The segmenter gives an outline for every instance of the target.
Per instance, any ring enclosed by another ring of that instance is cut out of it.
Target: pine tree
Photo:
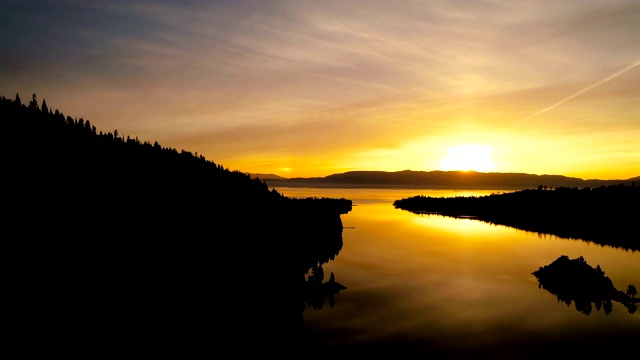
[[[39,106],[37,101],[37,97],[35,93],[33,93],[32,98],[32,99],[29,104],[29,108],[32,109],[39,110]]]

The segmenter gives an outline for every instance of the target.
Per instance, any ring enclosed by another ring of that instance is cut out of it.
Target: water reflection
[[[625,306],[630,314],[634,314],[637,309],[637,304],[640,300],[636,298],[637,292],[635,285],[629,283],[626,293],[615,288],[610,278],[606,276],[604,270],[598,265],[594,268],[590,266],[582,256],[571,260],[567,255],[562,255],[550,264],[542,267],[532,273],[539,280],[539,287],[557,296],[558,301],[562,301],[569,307],[573,301],[577,310],[582,313],[588,315],[592,312],[592,303],[598,311],[602,308],[607,316],[613,311],[613,300]]]
[[[624,290],[627,284],[639,285],[640,252],[631,252],[577,240],[568,240],[551,236],[539,237],[530,232],[473,220],[464,220],[434,215],[417,215],[393,208],[392,200],[405,195],[404,190],[330,189],[319,189],[315,195],[355,199],[353,211],[342,216],[343,225],[350,228],[343,231],[344,245],[336,258],[323,264],[324,283],[333,271],[336,280],[349,287],[335,296],[335,307],[325,296],[321,310],[307,302],[304,314],[304,329],[327,350],[321,353],[316,346],[310,346],[314,355],[322,353],[342,357],[348,356],[389,355],[395,358],[422,356],[438,358],[498,358],[541,359],[560,349],[572,348],[572,354],[581,357],[609,349],[637,350],[634,346],[640,334],[638,311],[632,316],[619,302],[611,301],[614,310],[609,316],[595,310],[588,316],[562,305],[556,303],[555,296],[537,287],[538,282],[532,271],[564,254],[574,258],[580,255],[605,269],[613,282]],[[283,189],[286,195],[299,196],[293,189]]]
[[[329,281],[324,282],[324,271],[322,265],[312,267],[308,274],[305,283],[304,294],[305,302],[310,306],[316,309],[322,309],[327,298],[332,309],[335,305],[335,296],[341,291],[346,289],[346,287],[335,280],[335,276],[333,272],[331,272]]]
[[[217,281],[216,295],[211,306],[217,314],[211,318],[216,327],[224,331],[216,336],[216,343],[235,349],[244,341],[266,354],[295,355],[303,356],[309,351],[316,351],[324,346],[322,340],[305,328],[304,311],[306,307],[321,308],[327,299],[332,308],[335,304],[337,295],[347,287],[337,281],[336,272],[324,273],[324,266],[335,258],[343,248],[342,226],[337,216],[330,219],[308,219],[297,215],[287,228],[276,227],[276,231],[269,230],[263,243],[250,249],[237,242],[226,246],[218,268],[226,275]],[[336,222],[336,226],[327,226],[332,221]],[[250,234],[257,235],[255,231],[249,230]],[[239,265],[233,263],[241,258]]]

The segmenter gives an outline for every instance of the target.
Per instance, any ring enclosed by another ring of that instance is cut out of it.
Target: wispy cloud
[[[376,156],[397,156],[388,163],[401,163],[403,151],[438,155],[437,147],[454,146],[444,142],[467,141],[473,138],[490,138],[521,159],[510,164],[531,162],[530,151],[516,148],[540,144],[552,152],[557,133],[570,133],[585,143],[601,143],[594,129],[606,120],[629,154],[640,149],[633,136],[640,89],[627,81],[636,77],[640,55],[640,4],[637,0],[599,1],[509,1],[505,0],[453,1],[298,1],[294,0],[186,1],[9,1],[0,14],[0,88],[2,95],[37,92],[39,97],[66,112],[91,119],[98,127],[197,151],[213,159],[223,156],[234,167],[252,166],[248,159],[264,159],[264,152],[290,158],[304,156],[306,163],[328,164],[333,154],[338,167],[359,166],[347,163],[347,153],[367,154],[373,164]],[[524,141],[522,131],[509,131],[535,118],[527,129],[537,138]],[[555,120],[554,130],[544,126]]]
[[[640,60],[635,62],[608,76],[584,88],[561,100],[548,107],[545,108],[515,123],[510,127],[515,127],[528,120],[534,117],[553,109],[558,106],[594,88],[614,79],[623,74],[631,70],[640,64]]]

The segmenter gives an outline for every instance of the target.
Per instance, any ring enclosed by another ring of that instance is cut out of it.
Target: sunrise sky
[[[568,175],[584,178],[621,179],[640,176],[640,1],[518,1],[504,0],[482,1],[331,1],[239,1],[53,1],[3,0],[0,9],[0,95],[30,101],[32,93],[66,115],[87,120],[100,131],[110,132],[200,154],[230,169],[256,173],[273,173],[287,177],[323,176],[353,170],[452,170],[463,168],[486,171]]]

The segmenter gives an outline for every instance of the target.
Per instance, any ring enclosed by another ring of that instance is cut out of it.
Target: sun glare
[[[490,146],[486,146],[469,144],[465,144],[449,148],[449,155],[442,160],[441,164],[442,170],[451,171],[475,171],[484,172],[489,170],[496,165],[491,160],[492,150]]]

